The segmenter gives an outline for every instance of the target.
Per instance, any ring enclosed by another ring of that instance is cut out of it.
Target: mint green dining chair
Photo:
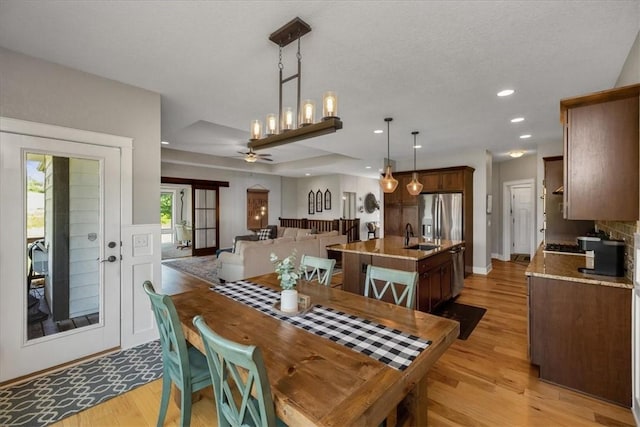
[[[368,297],[371,296],[379,300],[388,292],[392,293],[396,305],[404,305],[408,308],[413,309],[415,300],[414,296],[419,273],[386,268],[376,266],[368,265],[367,269],[364,295]]]
[[[217,412],[218,426],[223,427],[251,425],[263,427],[286,426],[275,416],[275,409],[271,394],[270,385],[260,349],[252,345],[244,345],[224,338],[214,332],[206,323],[202,316],[195,316],[193,322],[201,336],[205,349],[210,373],[213,383]]]
[[[300,264],[304,271],[306,281],[307,280],[313,280],[316,276],[319,283],[328,286],[330,285],[336,261],[335,259],[330,259],[311,256],[307,255],[303,255]]]
[[[168,295],[157,294],[150,281],[145,281],[143,287],[150,299],[159,332],[162,351],[163,369],[162,392],[160,408],[157,423],[158,427],[163,426],[171,393],[171,382],[181,391],[181,405],[180,426],[185,427],[190,426],[192,399],[192,393],[213,385],[208,370],[206,356],[194,347],[187,345],[182,329],[181,324],[172,300]]]

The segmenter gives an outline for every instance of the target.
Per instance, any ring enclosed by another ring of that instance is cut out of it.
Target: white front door
[[[0,383],[120,346],[120,261],[121,237],[120,180],[121,154],[118,148],[0,132],[0,244],[3,249],[0,259]],[[35,272],[42,276],[37,284],[31,278],[29,267],[34,259]],[[40,241],[37,250],[28,251],[34,240]],[[34,291],[39,301],[33,306]]]
[[[513,186],[511,189],[511,212],[513,228],[512,229],[512,253],[525,254],[530,254],[531,248],[531,242],[532,216],[533,209],[532,202],[532,187],[528,186]]]

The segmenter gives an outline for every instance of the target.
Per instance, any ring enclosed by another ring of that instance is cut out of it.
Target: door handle
[[[112,263],[116,261],[117,259],[117,257],[113,255],[112,255],[107,258],[108,259],[104,259],[100,260],[98,257],[98,259],[101,263],[108,262]]]

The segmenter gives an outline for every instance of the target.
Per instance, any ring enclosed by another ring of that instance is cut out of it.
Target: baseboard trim
[[[492,253],[491,256],[492,259],[496,259],[502,261],[510,261],[510,259],[503,254],[497,253]]]
[[[492,265],[490,262],[490,264],[483,268],[484,267],[473,267],[473,274],[486,275],[488,275],[492,270]]]

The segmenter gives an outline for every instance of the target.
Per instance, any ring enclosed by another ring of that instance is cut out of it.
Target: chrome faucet
[[[414,235],[411,223],[407,223],[405,227],[405,246],[408,246],[409,244],[410,237],[413,237]]]

